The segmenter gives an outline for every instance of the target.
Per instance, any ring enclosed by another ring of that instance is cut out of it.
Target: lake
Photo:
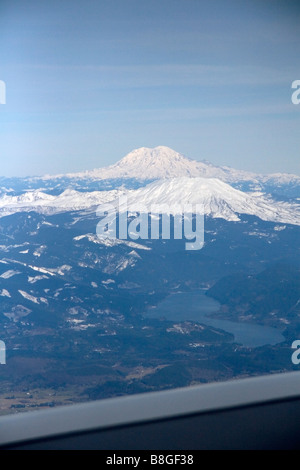
[[[149,309],[145,315],[150,318],[162,318],[172,321],[196,321],[206,325],[214,327],[233,334],[235,342],[245,347],[252,348],[267,345],[272,345],[277,344],[285,340],[280,330],[276,328],[261,325],[254,323],[244,323],[213,318],[209,317],[209,315],[218,311],[221,304],[214,299],[205,295],[206,290],[199,290],[187,293],[182,292],[171,294],[154,308]]]

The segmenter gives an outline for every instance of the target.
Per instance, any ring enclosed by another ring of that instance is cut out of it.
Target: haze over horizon
[[[300,107],[291,103],[292,81],[300,79],[297,58],[299,38],[300,6],[291,1],[246,0],[242,3],[236,0],[207,2],[190,0],[156,0],[141,3],[137,0],[64,1],[40,2],[36,0],[0,0],[0,79],[6,83],[6,104],[0,106],[0,143],[1,177],[73,173],[113,165],[135,148],[167,146],[188,157],[199,161],[206,160],[217,166],[225,166],[263,174],[282,172],[300,175],[299,134]]]

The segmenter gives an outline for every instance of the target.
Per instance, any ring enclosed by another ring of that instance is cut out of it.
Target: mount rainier
[[[185,156],[166,146],[160,146],[153,148],[142,147],[134,150],[116,163],[107,167],[79,173],[70,173],[66,175],[57,175],[56,178],[62,178],[66,176],[71,179],[96,179],[103,180],[108,179],[135,178],[141,180],[149,180],[180,177],[193,177],[216,178],[228,183],[250,182],[257,185],[270,183],[278,185],[287,184],[300,185],[300,177],[296,175],[285,173],[277,173],[265,175],[236,169],[226,166],[216,166],[207,161],[196,161]],[[42,179],[51,179],[55,177],[47,176]]]

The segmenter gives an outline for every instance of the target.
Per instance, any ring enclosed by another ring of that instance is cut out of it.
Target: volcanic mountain
[[[153,148],[142,147],[134,150],[128,154],[118,162],[110,166],[82,173],[68,174],[67,177],[79,177],[104,179],[125,178],[134,178],[142,180],[150,180],[180,177],[199,177],[218,178],[228,182],[236,180],[249,180],[255,179],[256,175],[248,172],[232,169],[228,167],[221,167],[215,166],[206,161],[198,161],[190,159],[170,148],[165,146],[160,146]]]

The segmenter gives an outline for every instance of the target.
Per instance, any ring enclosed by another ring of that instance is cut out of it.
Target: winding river
[[[187,292],[183,292],[171,294],[155,307],[148,310],[145,316],[152,318],[162,318],[173,321],[196,321],[206,325],[214,327],[233,334],[235,342],[245,347],[252,348],[267,345],[273,345],[284,341],[285,339],[280,330],[276,328],[261,325],[254,323],[244,323],[226,320],[211,318],[209,315],[219,310],[220,303],[214,299],[205,295],[205,289],[186,293]]]

